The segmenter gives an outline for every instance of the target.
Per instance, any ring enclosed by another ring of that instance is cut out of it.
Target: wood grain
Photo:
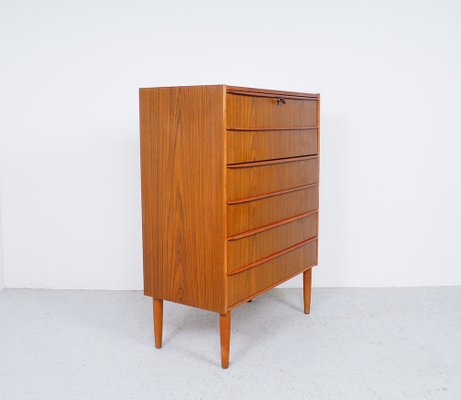
[[[259,131],[227,131],[227,163],[237,163],[294,157],[306,155],[317,154],[317,129],[308,129],[306,130],[291,130],[279,131],[275,130]]]
[[[234,94],[227,93],[226,101],[227,128],[252,127],[256,127],[260,128],[267,127],[293,127],[311,125],[316,125],[317,101],[305,99],[301,100],[297,99],[286,99],[286,104],[277,104],[277,98]]]
[[[227,269],[228,273],[264,258],[317,235],[317,215],[314,214],[276,227],[238,240],[228,241],[228,258]]]
[[[285,254],[291,252],[304,246],[318,239],[315,237],[311,237],[311,238],[295,244],[289,247],[283,249],[267,256],[252,263],[246,265],[231,272],[228,272],[228,276],[234,275],[242,273],[266,263],[271,260],[280,257]]]
[[[230,205],[227,206],[227,215],[228,223],[227,228],[229,236],[241,233],[285,219],[310,211],[318,209],[318,187],[314,186],[309,188],[288,193],[276,196],[269,197],[254,201]]]
[[[233,304],[243,300],[269,287],[275,283],[282,280],[288,276],[301,272],[315,263],[316,253],[316,241],[309,243],[302,247],[287,253],[266,263],[238,274],[229,276],[229,305],[231,308]]]
[[[279,164],[256,165],[251,167],[238,168],[228,167],[227,176],[227,193],[229,202],[253,196],[310,184],[317,182],[319,166],[318,158],[312,158],[304,159],[285,159]],[[286,162],[287,160],[295,162]],[[249,164],[242,164],[246,166]]]
[[[218,312],[225,312],[225,246],[226,230],[224,194],[225,188],[224,116],[223,111],[224,91],[222,86],[197,86],[176,88],[140,89],[141,154],[144,260],[146,294],[159,298]]]

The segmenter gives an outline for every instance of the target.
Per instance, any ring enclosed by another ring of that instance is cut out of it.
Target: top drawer
[[[317,101],[310,99],[298,99],[278,97],[268,97],[234,94],[227,93],[226,100],[227,128],[240,130],[270,128],[285,128],[315,126],[317,125]]]

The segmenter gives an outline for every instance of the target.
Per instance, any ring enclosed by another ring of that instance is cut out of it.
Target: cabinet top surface
[[[222,85],[204,85],[182,86],[153,87],[140,88],[140,91],[148,90],[163,89],[168,89],[194,87],[214,87],[218,86],[223,88],[228,93],[242,94],[271,95],[302,97],[316,99],[320,98],[320,94],[316,93],[310,93],[290,91],[280,90],[265,89],[245,87],[236,86],[228,85],[220,84]]]

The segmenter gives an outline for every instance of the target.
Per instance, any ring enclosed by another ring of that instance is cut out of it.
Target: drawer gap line
[[[289,252],[293,251],[306,245],[317,240],[317,235],[308,239],[277,252],[270,255],[254,262],[246,265],[245,266],[228,273],[226,274],[229,276],[235,275],[246,271],[260,265],[265,263],[273,259],[281,256]]]
[[[243,203],[248,202],[255,201],[267,198],[285,194],[293,192],[311,188],[315,187],[319,185],[319,182],[313,182],[315,183],[295,187],[281,190],[250,197],[245,198],[237,200],[231,200],[227,201],[227,205],[234,205]]]
[[[311,211],[307,212],[291,217],[272,223],[244,232],[230,236],[226,240],[231,241],[237,240],[251,236],[280,226],[296,221],[300,219],[305,218],[318,213],[318,209],[316,209]]]
[[[275,159],[264,161],[259,161],[243,163],[235,164],[227,164],[227,168],[237,169],[235,168],[246,168],[262,166],[269,165],[281,164],[308,160],[319,159],[318,153],[313,155],[301,156],[286,158]]]
[[[310,154],[307,154],[289,157],[272,158],[263,160],[252,161],[240,162],[235,162],[227,163],[226,167],[235,169],[238,168],[248,168],[252,166],[256,167],[261,166],[275,164],[280,164],[299,161],[302,161],[306,159],[306,157],[310,157],[312,159],[319,157],[319,153],[314,153]]]

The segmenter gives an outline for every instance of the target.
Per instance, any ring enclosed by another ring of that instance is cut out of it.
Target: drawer
[[[317,235],[317,214],[315,214],[290,219],[286,222],[281,221],[274,227],[245,236],[236,238],[228,241],[227,248],[228,260],[227,271],[232,272],[246,266],[282,251]]]
[[[315,264],[317,261],[317,241],[315,240],[301,247],[282,255],[256,267],[237,274],[228,276],[228,301],[230,306],[255,295],[264,290],[274,286]]]
[[[226,94],[226,103],[227,129],[234,129],[251,128],[255,129],[279,127],[296,127],[317,126],[317,101],[310,99],[301,99],[283,98],[284,104],[278,100],[281,98],[233,94]]]
[[[233,165],[227,167],[227,179],[228,201],[237,201],[282,190],[293,188],[318,182],[319,166],[319,160],[316,155],[312,158],[305,158],[278,160],[267,162]]]
[[[318,138],[317,133],[317,129],[274,130],[252,131],[227,131],[227,163],[236,163],[267,160],[317,154]]]
[[[311,211],[318,209],[318,185],[304,189],[251,201],[235,204],[227,205],[227,214],[228,236],[239,234],[254,229]]]

